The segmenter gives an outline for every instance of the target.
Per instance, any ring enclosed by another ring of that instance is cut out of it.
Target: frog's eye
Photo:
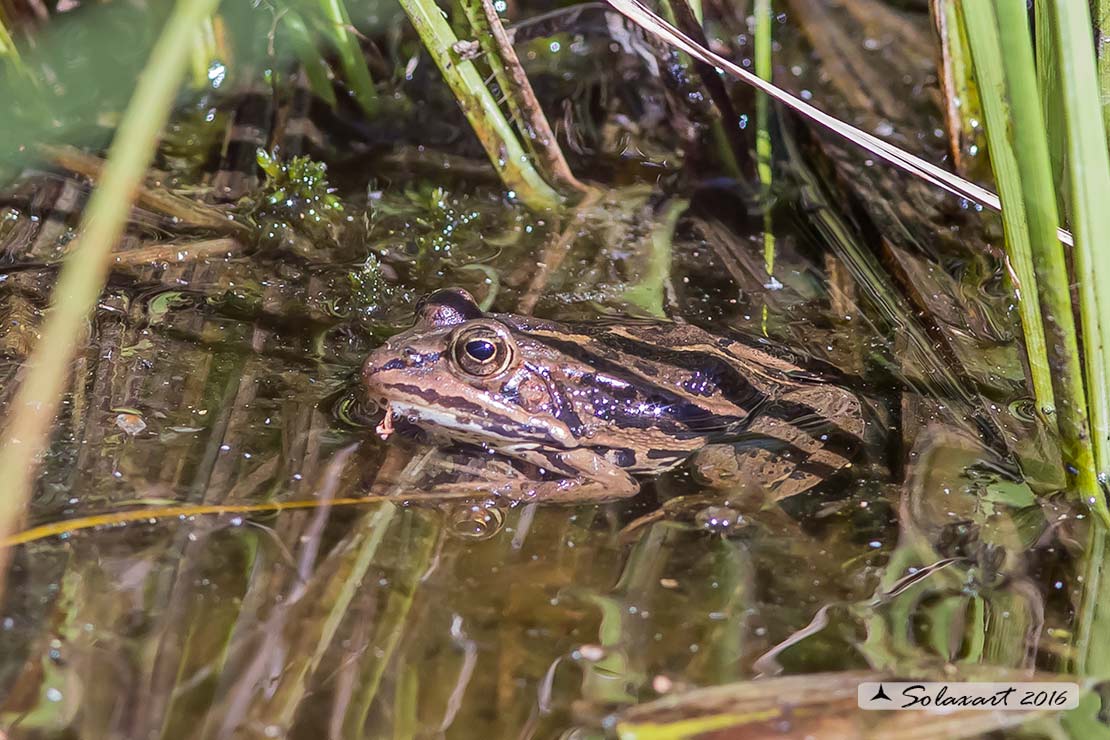
[[[466,373],[481,377],[488,377],[502,372],[513,360],[513,349],[510,340],[493,328],[481,326],[467,329],[460,332],[454,341],[452,355],[457,365]]]
[[[496,346],[491,342],[484,339],[475,339],[467,342],[463,350],[473,359],[482,363],[488,362],[496,355]]]

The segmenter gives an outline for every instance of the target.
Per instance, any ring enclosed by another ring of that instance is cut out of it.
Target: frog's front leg
[[[475,496],[492,495],[516,501],[573,504],[614,500],[635,495],[639,490],[639,484],[628,472],[588,448],[575,448],[567,450],[549,450],[518,447],[502,451],[507,455],[536,469],[535,477],[506,464],[509,458],[500,455],[473,458],[467,466],[468,470],[456,469],[470,480],[437,483],[425,489],[426,496],[470,494]]]
[[[532,449],[523,447],[508,449],[507,453],[538,468],[543,479],[522,481],[516,489],[501,494],[513,499],[552,503],[575,503],[600,502],[630,497],[640,490],[639,482],[625,470],[591,449],[582,447],[569,449]]]

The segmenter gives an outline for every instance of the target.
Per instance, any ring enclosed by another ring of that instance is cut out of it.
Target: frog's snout
[[[388,400],[387,390],[389,386],[389,377],[394,370],[399,369],[391,366],[392,349],[386,344],[369,355],[363,365],[361,373],[362,386],[368,398],[383,407],[388,405]]]

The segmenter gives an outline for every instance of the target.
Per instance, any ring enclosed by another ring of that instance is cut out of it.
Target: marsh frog
[[[466,291],[448,288],[431,294],[417,305],[415,325],[372,352],[362,368],[362,384],[369,398],[387,410],[379,432],[386,436],[397,421],[419,428],[440,446],[470,449],[501,471],[482,492],[524,500],[575,502],[608,500],[633,495],[639,490],[638,478],[664,472],[692,458],[700,477],[718,485],[759,486],[777,501],[804,491],[852,464],[866,429],[865,406],[859,395],[845,387],[831,368],[761,338],[743,335],[717,336],[689,324],[630,319],[564,323],[526,316],[483,312]],[[502,475],[506,467],[520,474]]]

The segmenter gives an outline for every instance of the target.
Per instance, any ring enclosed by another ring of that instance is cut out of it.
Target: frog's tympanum
[[[777,500],[806,491],[852,463],[866,428],[864,405],[858,396],[841,385],[832,369],[760,338],[740,335],[716,336],[691,325],[632,319],[563,323],[516,315],[484,313],[465,290],[450,289],[435,292],[418,304],[415,327],[392,338],[368,357],[361,376],[369,398],[387,409],[380,431],[391,431],[394,418],[416,426],[441,446],[464,446],[512,463],[521,475],[491,480],[482,492],[517,499],[557,502],[599,501],[633,495],[640,489],[636,477],[661,473],[693,457],[695,470],[718,484],[760,487]]]

